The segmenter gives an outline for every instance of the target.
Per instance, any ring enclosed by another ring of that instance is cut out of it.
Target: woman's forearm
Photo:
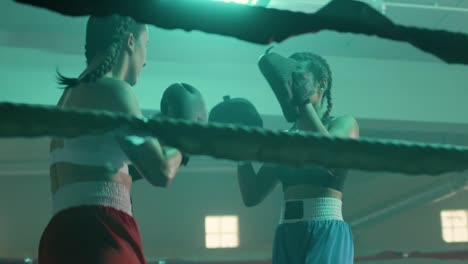
[[[297,122],[298,128],[301,130],[315,132],[325,135],[330,135],[327,129],[323,124],[321,120],[321,118],[317,113],[312,104],[309,103],[301,107],[301,114]]]

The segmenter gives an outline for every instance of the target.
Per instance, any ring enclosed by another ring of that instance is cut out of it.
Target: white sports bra
[[[50,154],[50,163],[51,165],[56,163],[63,162],[81,165],[86,165],[108,167],[124,172],[128,173],[128,165],[130,162],[127,156],[123,151],[117,141],[115,133],[107,133],[94,136],[82,136],[70,139],[64,139],[64,144],[62,148],[54,149]]]
[[[81,165],[86,165],[108,167],[124,172],[128,174],[128,165],[130,162],[127,156],[117,141],[117,132],[108,132],[98,135],[92,135],[80,136],[75,138],[63,139],[64,141],[63,147],[57,148],[50,152],[50,165],[62,162]],[[63,101],[64,104],[68,99],[70,94],[67,93]]]

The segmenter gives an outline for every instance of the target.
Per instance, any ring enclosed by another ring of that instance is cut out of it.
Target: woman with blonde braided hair
[[[279,182],[283,186],[284,200],[280,222],[276,230],[273,251],[272,264],[338,264],[346,264],[353,263],[354,250],[351,230],[342,217],[342,195],[346,172],[313,164],[300,168],[277,164],[263,164],[257,173],[250,162],[241,162],[238,166],[238,177],[240,189],[244,203],[248,206],[254,206],[263,201]],[[329,65],[321,56],[307,52],[300,52],[286,58],[274,53],[265,54],[259,61],[259,67],[273,90],[281,106],[286,119],[294,125],[288,132],[310,131],[327,136],[348,137],[355,138],[359,136],[359,128],[355,119],[350,116],[333,117],[330,115],[332,107],[331,96],[332,75]],[[327,98],[327,109],[323,112],[323,102]]]
[[[98,135],[87,135],[69,139],[53,138],[50,147],[50,174],[53,199],[52,204],[52,218],[42,235],[39,248],[39,263],[43,264],[74,263],[105,264],[109,263],[118,264],[146,263],[143,253],[140,234],[136,223],[132,215],[130,196],[132,181],[128,168],[130,163],[151,185],[166,187],[174,177],[182,161],[182,155],[178,150],[162,146],[157,139],[126,136],[118,131],[113,131]],[[148,41],[148,30],[146,26],[135,22],[132,18],[114,15],[105,17],[90,17],[87,24],[86,37],[86,53],[87,67],[79,78],[66,78],[59,74],[59,83],[66,86],[57,107],[94,109],[120,112],[139,117],[143,116],[131,86],[136,85],[139,74],[146,62],[146,48]]]

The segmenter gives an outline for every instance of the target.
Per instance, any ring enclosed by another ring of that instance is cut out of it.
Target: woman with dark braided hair
[[[276,230],[273,252],[272,264],[305,264],[342,264],[353,263],[353,257],[354,253],[352,235],[349,226],[343,221],[341,208],[342,204],[342,195],[346,171],[329,168],[317,165],[308,165],[301,168],[264,163],[257,173],[250,162],[241,162],[238,166],[238,180],[244,203],[248,206],[255,206],[265,199],[278,183],[282,184],[284,196],[284,201],[280,222]],[[265,54],[260,60],[259,65],[262,72],[273,89],[287,120],[295,124],[288,132],[309,131],[328,136],[347,137],[356,138],[360,135],[357,121],[352,116],[331,117],[332,104],[331,97],[332,74],[329,65],[321,56],[308,52],[294,53],[289,59],[274,53]],[[325,98],[328,106],[325,111],[323,109]]]
[[[50,174],[53,199],[52,207],[53,216],[42,235],[39,248],[39,264],[74,263],[104,264],[109,263],[117,264],[146,263],[143,253],[140,235],[137,225],[132,215],[130,192],[132,181],[128,168],[130,162],[138,172],[154,186],[166,187],[175,175],[182,161],[182,155],[178,150],[162,146],[156,139],[133,136],[128,137],[118,131],[113,131],[98,135],[86,135],[70,139],[52,138],[50,150]],[[78,79],[68,78],[59,75],[59,82],[66,87],[57,107],[105,110],[124,113],[138,117],[143,117],[131,86],[136,85],[139,74],[146,61],[146,48],[148,41],[148,31],[146,26],[135,22],[132,18],[114,15],[106,17],[90,17],[87,24],[86,37],[86,51],[87,67]]]

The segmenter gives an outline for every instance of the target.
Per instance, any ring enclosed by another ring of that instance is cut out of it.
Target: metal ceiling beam
[[[449,180],[439,181],[432,185],[424,191],[416,193],[408,197],[395,201],[389,205],[376,210],[372,210],[369,212],[357,217],[355,217],[348,222],[353,229],[359,229],[366,228],[384,221],[391,217],[405,212],[411,209],[415,208],[434,202],[438,202],[448,197],[451,197],[456,194],[468,190],[468,173],[464,175],[455,175],[455,177],[450,177]]]
[[[438,4],[431,5],[419,4],[400,3],[392,2],[387,2],[385,3],[386,7],[399,8],[420,9],[429,10],[444,11],[451,12],[455,12],[468,13],[468,8],[458,7],[449,6],[445,6]]]

